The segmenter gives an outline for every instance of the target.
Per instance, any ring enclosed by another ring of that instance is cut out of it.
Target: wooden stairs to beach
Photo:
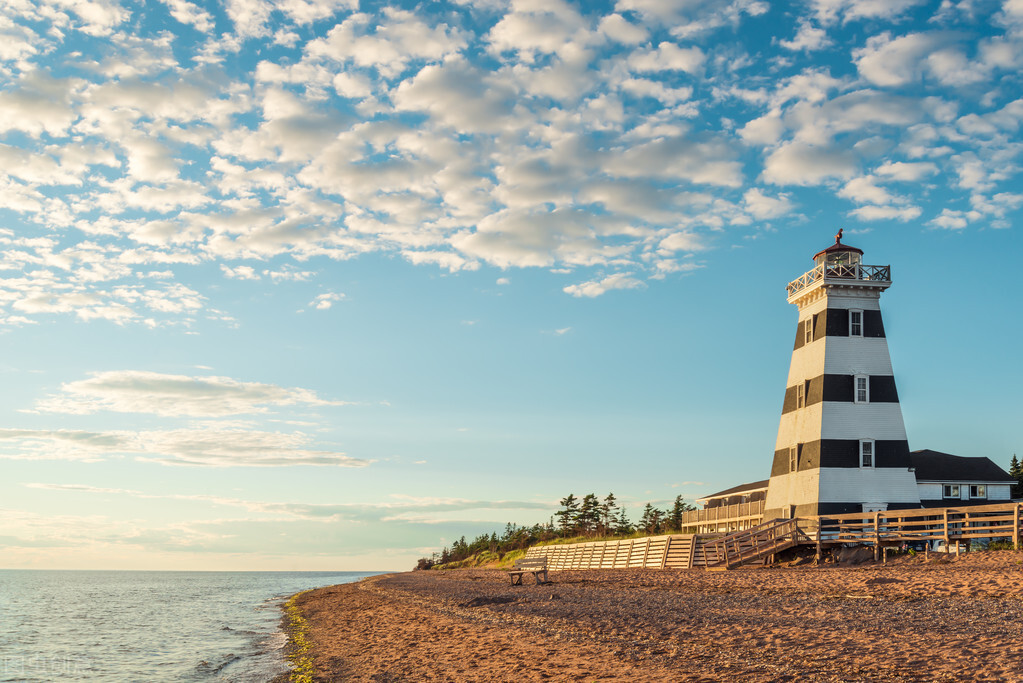
[[[769,556],[798,545],[811,542],[809,538],[798,526],[796,518],[770,521],[745,530],[739,531],[707,543],[705,551],[707,557],[705,566],[709,570],[728,570],[742,565],[762,561]]]

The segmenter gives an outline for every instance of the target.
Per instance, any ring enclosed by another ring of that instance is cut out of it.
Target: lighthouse
[[[880,295],[892,285],[890,265],[864,265],[862,249],[843,244],[840,229],[833,244],[813,255],[814,267],[787,285],[788,301],[798,307],[798,322],[765,504],[764,519],[921,507],[921,503],[912,464],[880,308]]]

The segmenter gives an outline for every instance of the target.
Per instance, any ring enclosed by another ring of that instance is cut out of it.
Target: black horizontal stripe
[[[815,341],[825,336],[848,337],[850,332],[849,325],[849,309],[837,308],[829,308],[797,324],[797,332],[793,350],[800,348],[806,344],[805,334],[807,325],[813,324],[813,340]],[[867,338],[882,338],[886,336],[880,310],[863,310],[862,328],[862,337]]]
[[[855,398],[855,375],[824,374],[807,380],[804,386],[806,407],[823,401],[844,402],[853,402]],[[894,377],[889,375],[869,375],[869,403],[898,403],[898,397]],[[782,414],[786,414],[798,409],[798,384],[786,388]]]
[[[798,471],[814,470],[823,467],[850,468],[859,468],[859,439],[821,439],[803,443],[800,453]],[[911,467],[908,440],[874,440],[874,468],[907,468]],[[789,448],[775,450],[771,476],[783,475],[789,472]]]

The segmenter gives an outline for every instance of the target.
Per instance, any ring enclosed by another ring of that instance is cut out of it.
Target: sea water
[[[309,588],[350,582],[381,572],[180,572],[0,570],[0,681],[21,683],[76,680],[104,682],[147,681],[221,681],[263,683],[289,670],[282,653],[286,638],[280,629],[281,605],[290,595]]]

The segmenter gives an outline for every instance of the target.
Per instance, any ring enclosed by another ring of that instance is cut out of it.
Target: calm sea
[[[60,680],[117,681],[222,681],[262,683],[287,670],[282,650],[286,638],[279,630],[282,602],[292,594],[309,588],[351,582],[380,572],[181,572],[0,570],[0,682],[31,682]]]

